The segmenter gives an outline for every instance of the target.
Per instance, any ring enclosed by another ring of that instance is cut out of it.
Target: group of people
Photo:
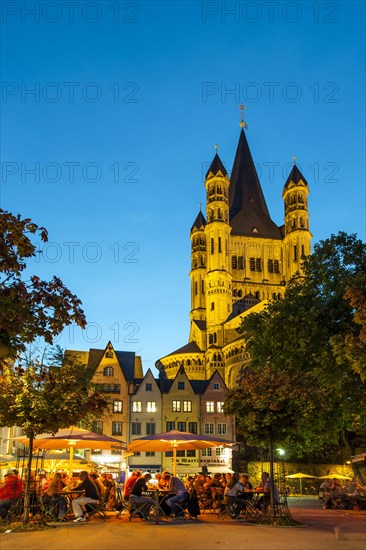
[[[261,493],[256,500],[256,505],[261,509],[269,503],[270,487],[270,478],[268,473],[263,472],[260,484],[254,488],[246,473],[239,476],[230,473],[222,474],[217,473],[212,477],[201,472],[196,478],[188,478],[188,485],[195,488],[204,506],[207,503],[216,505],[217,506],[228,505],[232,519],[238,519],[241,511],[247,506],[247,500],[252,499],[255,492]],[[278,501],[278,490],[274,483],[274,498]]]
[[[89,474],[86,470],[79,473],[79,484],[75,477],[70,477],[65,473],[58,473],[48,476],[45,471],[40,471],[36,477],[32,472],[29,482],[30,488],[30,504],[34,507],[40,506],[54,509],[60,521],[66,521],[66,516],[68,509],[68,502],[65,496],[65,491],[75,494],[82,493],[71,501],[72,509],[75,517],[74,522],[86,521],[86,504],[95,504],[104,499],[107,506],[113,509],[116,501],[115,492],[115,483],[111,474],[103,473],[99,476],[95,471]],[[18,470],[12,469],[5,474],[3,482],[0,487],[0,519],[6,518],[13,503],[19,500],[24,493],[26,484],[26,475],[24,480],[20,479]]]
[[[189,500],[189,493],[184,483],[177,477],[167,472],[155,475],[155,483],[151,484],[152,475],[148,473],[143,476],[140,470],[135,470],[125,483],[123,496],[124,500],[129,502],[132,507],[138,507],[138,514],[141,519],[148,520],[150,511],[155,502],[151,497],[142,494],[147,492],[152,488],[161,490],[162,496],[164,491],[169,493],[169,497],[165,499],[162,503],[164,513],[173,517],[177,517],[182,513],[182,508],[178,505]]]
[[[350,480],[348,480],[344,486],[342,486],[339,479],[335,478],[331,479],[331,478],[326,479],[321,485],[319,491],[319,498],[323,500],[324,504],[324,509],[330,509],[342,504],[342,507],[352,508],[356,509],[361,507],[361,498],[364,489],[355,476]]]

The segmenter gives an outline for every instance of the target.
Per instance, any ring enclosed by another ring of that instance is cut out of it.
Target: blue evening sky
[[[190,298],[190,228],[204,199],[203,175],[214,154],[215,143],[226,167],[230,171],[239,135],[239,103],[246,104],[247,135],[271,215],[278,226],[283,223],[282,189],[294,155],[310,187],[310,224],[315,242],[341,230],[365,237],[365,8],[364,2],[152,2],[84,1],[22,2],[2,1],[2,147],[1,208],[29,217],[48,229],[50,241],[41,259],[30,267],[45,278],[56,274],[81,298],[90,324],[86,333],[77,328],[67,329],[59,342],[63,348],[82,349],[105,346],[110,339],[117,349],[141,353],[145,370],[153,366],[156,360],[188,342]]]

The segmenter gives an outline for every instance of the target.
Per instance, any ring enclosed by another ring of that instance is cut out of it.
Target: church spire
[[[242,126],[240,133],[239,141],[235,157],[230,180],[229,196],[230,202],[230,222],[233,234],[249,236],[267,237],[277,239],[281,238],[281,233],[279,228],[271,219],[248,144],[243,127]]]
[[[215,156],[206,174],[206,180],[208,177],[212,177],[218,174],[219,170],[223,176],[227,175],[227,172],[217,152],[216,152]]]

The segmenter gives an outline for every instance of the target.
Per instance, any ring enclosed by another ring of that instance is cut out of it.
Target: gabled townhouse
[[[235,417],[224,413],[224,404],[228,388],[217,370],[207,382],[201,397],[200,415],[201,425],[200,429],[202,434],[219,437],[231,441],[235,441]],[[231,469],[232,461],[232,450],[221,446],[216,448],[209,448],[201,451],[200,464],[201,469],[206,467],[210,473],[225,472]]]
[[[162,432],[162,400],[160,388],[150,369],[149,369],[144,378],[136,378],[130,386],[130,395],[128,433],[128,442],[140,437],[157,434]],[[128,458],[129,469],[132,470],[138,469],[152,473],[160,471],[162,459],[160,452],[147,451],[135,453]]]
[[[182,366],[173,380],[164,379],[160,379],[160,387],[162,394],[163,411],[162,420],[163,430],[166,431],[176,430],[186,432],[199,433],[200,399],[199,392],[196,393]],[[199,469],[199,452],[194,450],[177,450],[177,474],[191,473]],[[172,470],[173,451],[165,451],[162,457],[162,469]]]

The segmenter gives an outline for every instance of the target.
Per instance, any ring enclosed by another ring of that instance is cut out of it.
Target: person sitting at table
[[[238,498],[238,494],[244,490],[242,485],[239,481],[235,474],[232,475],[230,480],[227,484],[224,491],[224,502],[229,505],[230,514],[233,519],[238,519],[240,515],[241,510],[247,506],[243,499]]]
[[[200,472],[196,478],[194,482],[194,489],[196,490],[197,494],[197,496],[203,495],[204,491],[204,486],[206,482],[206,475],[202,472]]]
[[[204,488],[206,495],[208,498],[212,498],[214,500],[218,500],[218,494],[221,492],[219,491],[224,489],[224,488],[220,480],[221,478],[221,474],[219,473],[215,473],[212,479],[210,479],[205,483]]]
[[[4,481],[0,489],[0,517],[5,518],[13,502],[20,497],[23,487],[16,470],[9,470],[4,477]]]
[[[164,480],[169,482],[169,491],[175,493],[174,495],[166,500],[166,503],[171,510],[173,515],[177,517],[181,513],[181,508],[176,505],[184,502],[189,499],[189,494],[183,482],[177,477],[169,474],[165,474]]]
[[[250,482],[247,474],[242,474],[239,479],[239,480],[243,487],[243,492],[237,496],[239,497],[237,498],[242,498],[246,500],[252,499],[253,495],[253,488],[251,483]]]
[[[130,495],[133,487],[136,481],[142,476],[142,472],[138,470],[134,470],[136,471],[133,471],[131,476],[129,477],[125,483],[123,496],[125,500],[129,500]]]
[[[67,503],[64,497],[60,493],[62,492],[63,488],[62,478],[60,473],[55,473],[53,480],[49,484],[44,495],[43,494],[42,500],[43,504],[57,505],[58,509],[58,517],[59,521],[64,521],[67,509]]]
[[[148,488],[147,484],[151,478],[151,474],[146,474],[138,478],[134,484],[129,497],[129,501],[132,506],[146,503],[139,511],[140,518],[147,520],[151,508],[154,504],[154,500],[150,497],[142,496],[142,491],[147,492]]]
[[[271,482],[269,474],[267,472],[263,472],[261,478],[260,484],[256,487],[255,491],[265,493],[258,499],[257,504],[260,509],[266,509],[270,501],[270,494]],[[274,498],[274,502],[278,502],[279,498],[278,497],[278,491],[277,487],[275,483],[273,483]]]
[[[98,474],[96,472],[92,472],[90,475],[91,480],[93,481],[96,486],[98,491],[99,499],[100,500],[102,499],[106,492],[106,488],[99,478]]]
[[[84,492],[84,496],[77,497],[76,499],[72,500],[72,507],[75,517],[74,522],[84,522],[86,521],[84,504],[95,504],[99,502],[99,497],[97,488],[93,482],[90,478],[87,471],[81,471],[79,475],[80,481],[82,482],[75,487],[75,492],[82,491]]]

